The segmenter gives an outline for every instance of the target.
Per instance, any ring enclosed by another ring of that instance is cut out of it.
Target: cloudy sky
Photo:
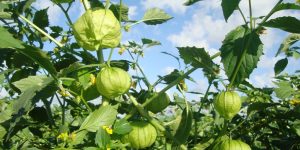
[[[177,46],[191,46],[204,47],[208,53],[213,54],[219,51],[222,41],[227,33],[239,25],[243,24],[242,17],[237,11],[231,16],[227,23],[224,20],[221,7],[221,0],[206,0],[199,2],[194,5],[187,7],[182,4],[186,1],[184,0],[123,0],[123,2],[129,6],[129,18],[135,20],[141,19],[145,11],[150,8],[157,7],[162,9],[174,18],[161,25],[155,26],[148,26],[144,24],[137,25],[131,28],[130,32],[123,32],[122,42],[125,43],[132,40],[139,41],[143,38],[147,38],[160,41],[162,45],[145,50],[145,57],[139,62],[152,83],[157,80],[157,75],[166,75],[176,68],[178,69],[178,62],[170,56],[160,53],[164,51],[178,56]],[[266,87],[274,86],[272,82],[274,75],[273,67],[277,60],[281,59],[285,56],[274,57],[282,40],[287,36],[287,33],[274,29],[268,29],[266,34],[261,36],[264,46],[264,55],[262,56],[257,68],[250,77],[250,82],[259,87]],[[51,25],[60,25],[66,27],[67,23],[60,9],[47,0],[38,0],[33,6],[37,9],[49,8],[48,12]],[[253,13],[254,17],[264,16],[269,12],[277,1],[275,0],[253,0]],[[200,69],[191,75],[198,83],[188,83],[190,90],[198,92],[204,92],[208,84]],[[82,5],[78,0],[76,1],[69,13],[73,22],[84,12]],[[289,59],[289,67],[284,71],[292,73],[299,68],[300,64],[299,60]],[[279,16],[290,15],[300,19],[300,12],[290,11],[282,11],[274,15],[274,17]],[[240,7],[248,19],[248,5],[246,0],[242,0]],[[119,56],[116,49],[112,59],[128,59],[126,55]],[[107,57],[108,53],[106,49],[105,56]],[[217,64],[220,58],[216,59]],[[161,85],[157,90],[163,87]],[[119,2],[113,0],[111,2]],[[220,73],[224,76],[224,72]],[[49,49],[52,49],[50,44]],[[288,0],[284,2],[289,2]]]

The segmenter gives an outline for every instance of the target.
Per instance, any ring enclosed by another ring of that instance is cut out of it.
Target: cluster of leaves
[[[178,47],[180,58],[167,52],[163,52],[180,62],[184,62],[186,70],[175,70],[167,76],[159,76],[157,81],[151,84],[139,65],[139,60],[144,54],[144,49],[161,44],[159,41],[144,38],[141,42],[131,41],[127,44],[121,44],[119,53],[128,52],[133,60],[115,60],[110,62],[111,66],[122,68],[127,71],[131,68],[137,70],[138,74],[133,76],[134,82],[129,94],[110,100],[103,98],[97,90],[94,79],[96,75],[105,64],[101,57],[96,58],[94,53],[80,48],[74,40],[71,21],[68,12],[74,1],[70,0],[52,0],[54,4],[61,8],[68,21],[70,27],[65,31],[63,27],[49,25],[47,9],[39,10],[33,9],[31,5],[35,0],[0,1],[0,19],[2,23],[0,27],[0,78],[1,88],[8,92],[8,96],[0,100],[0,147],[4,149],[23,149],[27,148],[44,149],[62,149],[66,148],[91,149],[125,149],[129,147],[129,143],[122,143],[121,138],[132,130],[129,122],[135,120],[149,121],[157,129],[158,135],[156,142],[152,145],[151,149],[208,149],[212,147],[218,138],[226,134],[235,139],[240,139],[248,144],[254,149],[296,149],[300,147],[300,80],[299,71],[292,75],[282,74],[288,63],[289,58],[299,59],[300,51],[296,44],[300,39],[299,32],[300,20],[290,16],[268,19],[276,12],[290,9],[298,11],[300,6],[293,3],[284,3],[280,0],[259,24],[255,24],[251,15],[249,21],[245,20],[245,24],[237,27],[228,34],[224,40],[219,53],[213,56],[209,55],[204,48],[190,47]],[[286,58],[279,60],[273,68],[276,75],[276,88],[257,88],[246,81],[257,66],[259,59],[263,54],[263,44],[259,36],[268,27],[281,29],[291,33],[280,46],[277,55],[284,53]],[[213,87],[219,91],[223,89],[220,85],[228,82],[226,89],[235,89],[244,94],[242,111],[232,119],[227,127],[227,122],[213,109],[212,102],[218,92],[211,92]],[[165,22],[173,18],[160,9],[156,8],[148,9],[140,20],[128,20],[128,7],[123,4],[111,4],[109,8],[122,23],[125,31],[129,31],[135,24],[157,25]],[[167,111],[155,114],[149,113],[145,106],[155,99],[155,96],[149,97],[144,97],[145,93],[152,92],[159,83],[167,85],[156,96],[165,92],[176,85],[180,96],[175,92]],[[195,81],[189,75],[197,69],[201,69],[208,80],[209,84],[205,93],[188,90],[185,80]],[[231,1],[221,0],[225,21],[239,8],[240,0]],[[220,70],[220,64],[214,64],[213,59],[220,56],[228,79],[222,79],[219,74]],[[90,7],[106,7],[97,0],[82,0],[83,4],[90,3]],[[54,42],[57,46],[51,51],[44,51],[45,47],[50,42]],[[199,94],[199,100],[188,100],[186,94]],[[202,1],[198,0],[189,0],[184,4],[189,6]],[[58,43],[55,39],[62,39]],[[92,102],[96,98],[96,103]]]

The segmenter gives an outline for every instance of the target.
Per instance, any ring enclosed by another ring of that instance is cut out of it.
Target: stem
[[[133,55],[132,54],[129,50],[127,50],[130,56],[133,60],[134,62],[135,60],[135,63],[142,75],[144,79],[145,80],[143,80],[146,85],[150,91],[151,89],[152,91],[153,86],[151,86],[151,85],[145,74],[142,69],[138,63],[138,61],[134,59]]]
[[[45,106],[47,115],[48,115],[50,122],[55,128],[56,126],[55,122],[52,116],[52,113],[50,105],[52,105],[45,99],[41,99]],[[52,96],[50,101],[52,101],[54,97],[55,96]]]
[[[108,9],[109,8],[110,0],[106,0],[105,9]]]
[[[252,11],[252,7],[251,0],[248,0],[249,6],[250,22],[250,26],[251,32],[253,29],[253,22]]]
[[[69,15],[68,14],[67,10],[65,9],[64,8],[60,3],[56,4],[59,6],[65,15],[70,26],[72,26],[73,23],[72,22]]]
[[[59,97],[57,93],[55,93],[57,99],[59,103],[62,108],[62,125],[64,125],[65,121],[65,113],[64,110],[65,112],[64,106],[65,105],[61,102]]]
[[[97,54],[98,60],[100,64],[103,64],[104,62],[103,50],[101,49],[100,48],[97,52]]]
[[[107,61],[108,66],[110,67],[110,62],[113,52],[113,48],[111,48],[108,60]]]
[[[149,122],[159,130],[163,132],[167,131],[166,130],[163,126],[159,124],[159,122],[150,116],[144,109],[142,105],[140,105],[134,97],[128,93],[127,96],[128,94],[129,98],[134,105],[142,116],[146,118]]]
[[[196,70],[198,68],[192,68],[192,69],[186,72],[185,74],[178,78],[174,81],[171,83],[161,91],[160,92],[149,99],[143,104],[141,105],[144,107],[152,101],[157,97],[163,93],[164,92],[176,85],[183,79],[187,77],[190,74]],[[125,119],[128,119],[134,115],[136,111],[136,109],[132,109],[125,117]],[[211,59],[214,59],[218,57],[219,55],[220,57],[221,52],[219,52],[217,53],[212,56],[211,55]]]
[[[80,97],[82,101],[90,113],[91,111],[92,113],[92,110],[89,106],[86,100],[84,99],[83,94],[83,90],[82,88]]]
[[[247,23],[247,21],[245,17],[243,12],[242,11],[238,5],[238,10],[240,13],[245,23],[246,25]]]
[[[89,9],[88,8],[87,0],[82,0],[82,1],[85,11]]]
[[[168,85],[168,86],[163,89],[156,95],[155,95],[149,99],[145,101],[146,102],[141,105],[144,107],[146,106],[156,98],[171,88],[176,85],[182,80],[187,77],[187,76],[199,68],[193,68],[189,70],[185,73],[185,74],[179,77]]]
[[[252,40],[253,34],[252,32],[251,32],[248,40],[245,46],[245,48],[243,48],[243,51],[241,57],[239,59],[237,66],[235,68],[233,75],[230,80],[230,85],[229,83],[228,89],[232,88],[233,85],[236,78],[241,65],[242,65],[243,59],[244,58],[249,47]],[[245,35],[246,33],[248,31],[245,31]]]
[[[29,24],[38,31],[48,38],[56,44],[57,46],[62,47],[63,47],[63,44],[62,44],[55,39],[47,33],[45,32],[29,20],[23,16],[19,14],[17,15],[23,20]]]
[[[120,6],[119,9],[120,9],[119,13],[119,17],[120,27],[122,23],[121,24],[122,18],[122,14],[121,16],[122,12],[121,9],[122,11],[122,0],[120,0],[119,4],[120,2]]]
[[[257,28],[258,29],[262,28],[261,27],[261,23],[262,24],[268,20],[276,11],[276,7],[283,2],[283,0],[279,0],[278,2],[269,13],[268,15],[264,17],[264,18],[260,24]]]
[[[232,87],[235,80],[240,67],[242,63],[242,59],[243,59],[247,51],[247,50],[249,47],[253,37],[253,33],[251,33],[249,38],[244,49],[243,48],[243,52],[239,60],[237,67],[236,67],[233,75],[230,81],[230,83],[228,87],[230,89]],[[282,3],[283,0],[279,0],[278,2],[269,13],[262,21],[256,29],[257,30],[258,30],[262,27],[261,23],[262,24],[267,21],[267,19],[271,17],[272,14],[274,14],[276,7],[281,3]],[[251,0],[249,0],[250,14],[250,23],[251,27],[250,28],[252,27],[252,15],[251,4]]]

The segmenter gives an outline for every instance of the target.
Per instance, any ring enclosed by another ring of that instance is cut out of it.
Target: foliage
[[[123,3],[112,3],[108,0],[104,1],[92,0],[81,0],[87,12],[74,23],[70,20],[69,9],[74,4],[74,0],[51,0],[65,16],[68,22],[65,26],[51,26],[49,22],[48,9],[36,10],[32,5],[36,0],[1,0],[0,5],[0,88],[8,94],[0,99],[0,149],[128,149],[133,148],[162,149],[226,149],[233,146],[256,149],[300,149],[300,71],[290,74],[283,73],[290,60],[300,58],[300,49],[297,43],[300,38],[300,21],[291,15],[269,19],[278,12],[287,10],[300,11],[299,3],[284,3],[280,0],[269,13],[261,17],[252,16],[252,6],[249,0],[249,16],[245,16],[239,6],[240,0],[222,0],[220,5],[226,22],[234,12],[240,13],[245,22],[228,33],[223,41],[218,53],[210,56],[205,48],[192,46],[178,47],[179,56],[166,52],[162,53],[175,58],[180,66],[167,75],[158,77],[156,82],[150,83],[139,62],[145,54],[145,49],[163,44],[159,41],[143,37],[140,41],[130,41],[125,44],[121,42],[122,32],[130,32],[131,28],[142,23],[146,25],[160,25],[174,18],[160,8],[150,8],[138,20],[128,20],[129,7]],[[269,28],[274,28],[290,33],[277,50],[276,56],[282,56],[274,66],[275,80],[275,87],[263,88],[254,87],[248,80],[264,53],[264,44],[261,40],[261,34]],[[189,90],[187,80],[197,84],[190,74],[200,70],[210,83],[205,93]],[[187,0],[183,5],[189,8],[196,4],[200,4],[202,0]],[[111,60],[113,53],[117,49],[123,60]],[[103,50],[111,48],[109,58],[104,61]],[[49,45],[55,45],[53,50],[45,51]],[[198,99],[194,100],[190,98],[189,94],[195,94]],[[221,58],[221,64],[214,63],[216,58]],[[167,95],[172,87],[176,92]],[[131,59],[125,58],[124,53],[128,53]],[[225,76],[220,75],[220,71],[225,71]],[[158,92],[158,86],[165,86]],[[135,70],[136,75],[128,70]],[[230,95],[223,93],[235,93]]]

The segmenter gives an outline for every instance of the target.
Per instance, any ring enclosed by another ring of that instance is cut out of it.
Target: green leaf
[[[22,85],[19,87],[22,91],[22,93],[13,105],[13,113],[12,121],[10,125],[8,135],[6,140],[8,140],[13,132],[14,127],[17,125],[23,115],[29,111],[32,107],[38,100],[37,98],[34,98],[39,91],[41,91],[53,82],[53,78],[48,77],[44,76],[32,76],[34,77],[30,77],[20,80],[17,85]],[[31,84],[30,86],[28,80],[32,80]],[[27,85],[30,87],[25,87],[23,86]]]
[[[162,10],[158,8],[150,8],[152,9],[148,9],[144,15],[142,19],[143,22],[148,25],[154,25],[161,24],[173,18]]]
[[[23,46],[21,41],[14,38],[12,34],[11,34],[4,28],[0,26],[0,50],[4,48],[24,48],[24,46]]]
[[[233,84],[234,85],[238,85],[238,84],[243,82],[252,72],[257,66],[259,59],[263,52],[263,45],[260,39],[258,34],[254,32],[250,33],[250,29],[245,26],[239,26],[228,34],[226,36],[222,46],[220,49],[221,53],[221,60],[223,64],[225,71],[226,75],[227,75],[231,82],[233,76],[239,62],[241,62],[241,65],[238,71],[237,70],[237,75]],[[251,36],[252,36],[251,41],[249,47],[245,52],[246,52],[243,58],[241,58],[242,54],[242,52],[245,48],[245,46],[250,37]]]
[[[226,23],[228,19],[237,8],[240,2],[240,0],[222,0],[221,7],[222,5],[223,14],[226,21]]]
[[[113,132],[118,134],[122,134],[121,135],[129,133],[132,129],[132,127],[131,127],[129,122],[126,121],[128,120],[122,119],[118,121],[114,124]]]
[[[16,50],[25,55],[37,63],[43,68],[47,70],[51,75],[55,77],[57,73],[57,72],[50,60],[49,56],[47,56],[46,52],[43,51],[35,47],[27,45],[23,45],[26,47],[23,49],[16,49]]]
[[[277,52],[276,55],[277,56],[282,52],[283,52],[287,53],[292,45],[299,41],[300,39],[300,34],[294,34],[296,33],[292,34],[291,34],[286,38],[284,40],[281,44],[280,47]]]
[[[277,5],[275,9],[274,10],[275,12],[283,10],[300,10],[300,6],[293,3],[282,3],[278,5]]]
[[[190,64],[194,67],[198,68],[202,68],[211,72],[213,72],[213,68],[214,64],[212,60],[205,50],[204,48],[190,47],[177,47],[178,51],[179,49],[180,57],[184,60],[185,64]]]
[[[288,32],[295,33],[300,33],[300,27],[299,29],[300,24],[300,20],[297,19],[293,17],[287,16],[289,17],[280,17],[273,19],[270,20],[262,24],[263,26],[268,27],[277,28]]]
[[[277,97],[283,99],[289,98],[294,92],[294,89],[292,87],[290,82],[286,81],[280,81],[282,82],[274,83],[279,87],[274,89],[276,90],[274,90],[276,94]]]
[[[0,18],[3,19],[11,19],[12,14],[7,12],[0,12]]]
[[[74,140],[71,140],[73,141],[69,144],[76,145],[80,144],[85,140],[83,139],[87,136],[85,135],[89,132],[86,130],[82,130],[78,132],[77,132]]]
[[[190,132],[192,128],[192,124],[193,118],[191,109],[189,105],[187,105],[185,109],[183,111],[181,116],[181,120],[179,125],[174,136],[174,141],[179,145],[186,143],[187,140],[190,134]]]
[[[96,110],[87,117],[82,124],[79,130],[85,130],[85,129],[91,132],[96,132],[99,128],[100,126],[102,129],[102,126],[108,126],[112,125],[116,118],[117,112],[118,111],[111,106],[109,105],[106,106],[102,106],[98,109]]]
[[[121,10],[121,20],[123,21],[127,21],[129,20],[128,18],[128,14],[129,10],[128,6],[127,6],[123,4],[121,5],[121,9],[120,8],[120,5],[116,4],[112,4],[109,9],[113,12],[117,19],[119,20],[119,18],[120,10]]]
[[[33,19],[33,23],[42,29],[44,29],[44,28],[49,26],[49,24],[48,13],[47,15],[48,8],[44,9],[43,9],[36,12]]]
[[[189,6],[194,4],[195,3],[196,3],[200,1],[203,1],[201,0],[187,0],[184,4],[185,6]]]
[[[289,59],[285,58],[280,60],[275,64],[274,71],[276,76],[282,72],[286,67],[288,64],[288,60]]]
[[[73,1],[74,0],[53,0],[54,3],[69,3]]]
[[[0,126],[0,139],[2,139],[5,135],[6,133],[6,129],[4,127]],[[3,140],[0,140],[0,142],[1,141]]]
[[[46,85],[49,81],[51,82],[54,80],[45,76],[29,76],[29,77],[15,82],[13,83],[17,88],[21,90],[21,92],[26,92],[24,91],[28,90],[32,88],[35,88],[39,86],[43,86],[43,84],[45,84],[46,82]]]
[[[180,97],[179,96],[177,93],[174,93],[174,101],[176,104],[177,105],[183,110],[183,108],[184,110],[186,106],[185,99]]]
[[[97,131],[95,139],[95,143],[97,144],[100,149],[106,150],[106,147],[107,149],[110,145],[109,146],[110,142],[110,136],[101,126]]]
[[[158,45],[162,45],[161,44],[159,41],[155,41],[150,39],[143,38],[142,41],[143,45],[146,45],[146,48]]]
[[[299,137],[300,135],[300,120],[296,119],[298,120],[296,120],[291,124],[293,125],[292,128]]]

